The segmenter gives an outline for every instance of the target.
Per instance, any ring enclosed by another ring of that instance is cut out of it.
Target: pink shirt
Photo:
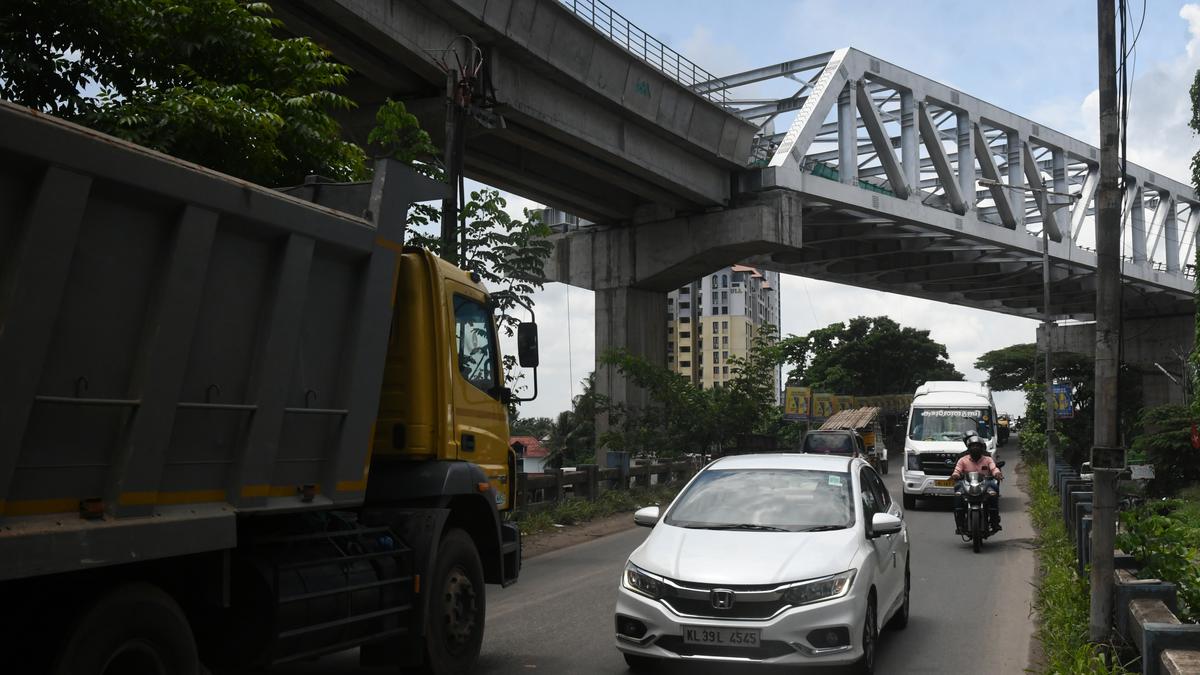
[[[969,455],[964,455],[959,459],[951,476],[952,479],[958,479],[970,472],[979,472],[993,477],[999,480],[1002,476],[1000,469],[995,464],[994,460],[989,456],[983,455],[978,462],[972,460]]]

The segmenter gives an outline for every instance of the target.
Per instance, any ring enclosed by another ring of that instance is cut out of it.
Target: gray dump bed
[[[366,217],[353,216],[200,168],[0,101],[0,527],[0,580],[61,569],[75,560],[82,566],[219,548],[234,542],[233,513],[360,503],[387,342],[397,247],[401,244],[408,197],[428,198],[420,179],[394,163],[377,166],[375,181],[332,197]]]

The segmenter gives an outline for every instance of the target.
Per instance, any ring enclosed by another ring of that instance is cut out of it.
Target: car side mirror
[[[539,364],[539,350],[537,324],[533,322],[523,322],[518,325],[517,338],[518,361],[520,366],[524,368],[537,368]]]
[[[637,510],[634,514],[634,522],[637,526],[650,527],[654,527],[660,517],[660,506],[649,506]]]
[[[869,539],[897,533],[902,529],[902,521],[899,517],[886,513],[877,513],[873,515],[871,522],[871,530],[868,534]]]

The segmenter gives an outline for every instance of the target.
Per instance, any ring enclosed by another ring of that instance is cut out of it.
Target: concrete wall
[[[1122,358],[1141,378],[1145,406],[1183,402],[1183,389],[1160,370],[1159,365],[1177,379],[1181,377],[1182,361],[1195,345],[1195,315],[1176,315],[1167,317],[1147,319],[1129,319],[1124,322],[1122,334]],[[1053,327],[1050,344],[1054,352],[1073,352],[1090,356],[1095,353],[1095,323],[1070,324]],[[1044,350],[1047,343],[1043,327],[1038,327],[1038,349]]]

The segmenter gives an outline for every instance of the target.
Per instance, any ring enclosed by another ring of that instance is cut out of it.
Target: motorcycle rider
[[[966,502],[962,480],[967,473],[975,472],[984,473],[986,490],[985,507],[988,512],[993,533],[1001,530],[998,500],[999,480],[1003,479],[1001,471],[992,458],[984,454],[986,445],[978,435],[972,434],[965,439],[969,453],[960,457],[951,475],[951,479],[956,481],[954,514],[956,526],[956,534],[964,534],[966,530]]]

